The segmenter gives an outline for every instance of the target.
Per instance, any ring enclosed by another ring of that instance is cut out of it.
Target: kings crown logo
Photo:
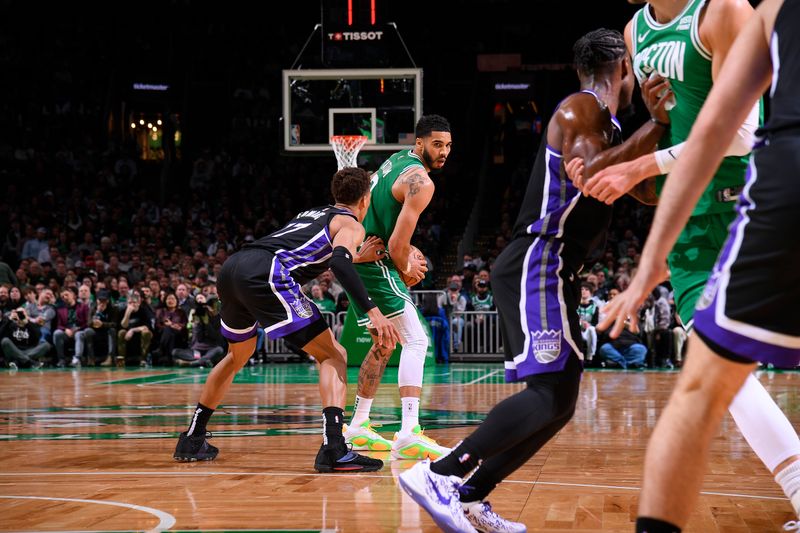
[[[297,299],[291,302],[292,307],[296,313],[300,318],[310,318],[313,314],[310,303],[302,297],[301,299]]]
[[[561,346],[562,330],[545,330],[543,331],[531,331],[533,352],[536,360],[540,363],[545,364],[550,363],[557,359],[561,351]]]

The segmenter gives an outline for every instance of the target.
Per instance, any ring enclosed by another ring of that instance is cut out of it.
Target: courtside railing
[[[503,348],[497,311],[467,311],[453,313],[448,317],[449,327],[449,360],[454,361],[502,360]],[[265,339],[265,347],[267,355],[288,357],[296,355],[299,348],[290,346],[282,339],[273,340]],[[334,313],[330,312],[321,312],[323,316],[337,339],[339,339],[347,312]],[[438,302],[443,303],[445,296],[445,291],[437,290],[427,290],[423,291],[411,291],[412,298],[419,308],[427,294],[436,296]]]

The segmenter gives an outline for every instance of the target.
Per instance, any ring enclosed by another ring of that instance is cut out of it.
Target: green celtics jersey
[[[371,201],[363,223],[367,236],[374,235],[382,239],[388,247],[388,241],[394,230],[398,216],[402,208],[402,203],[397,201],[392,194],[392,187],[398,177],[411,167],[417,166],[424,169],[424,165],[420,159],[411,149],[398,152],[389,157],[371,177]],[[387,255],[386,262],[390,261]]]
[[[669,138],[662,139],[662,148],[678,144],[686,140],[712,86],[712,67],[711,54],[699,39],[699,23],[701,11],[707,0],[687,0],[687,4],[681,13],[671,21],[663,24],[656,21],[648,4],[633,17],[632,29],[633,69],[641,85],[653,71],[668,79],[675,96],[676,106],[669,111],[671,125]],[[734,208],[732,202],[738,195],[738,189],[743,186],[748,161],[748,157],[727,156],[695,208],[692,216],[730,211]],[[661,191],[666,176],[660,176],[657,180],[657,193]]]

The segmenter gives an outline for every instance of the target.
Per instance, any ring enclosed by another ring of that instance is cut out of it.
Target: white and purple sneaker
[[[493,511],[491,505],[488,501],[478,501],[464,506],[466,514],[468,520],[476,530],[482,533],[525,533],[527,530],[525,524],[510,521],[505,519]]]
[[[462,480],[456,476],[439,475],[430,470],[430,460],[425,460],[399,475],[398,480],[400,485],[410,497],[426,510],[438,526],[447,533],[472,533],[476,531],[467,518],[459,497],[458,489]]]

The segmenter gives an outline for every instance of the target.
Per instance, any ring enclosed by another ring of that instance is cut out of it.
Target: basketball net
[[[357,167],[357,156],[361,148],[366,142],[368,138],[362,135],[335,135],[330,138],[330,142],[337,160],[338,170],[347,167]]]

